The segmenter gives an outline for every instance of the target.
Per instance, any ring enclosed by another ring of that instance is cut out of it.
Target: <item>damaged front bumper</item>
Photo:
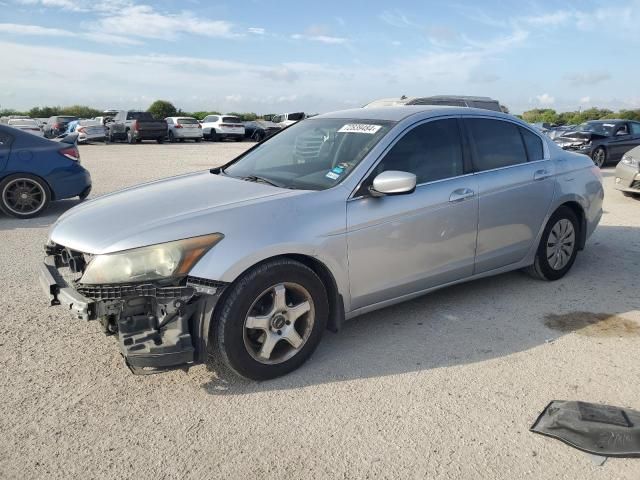
[[[106,335],[117,335],[121,353],[132,372],[139,374],[150,373],[206,362],[209,325],[215,305],[227,284],[206,279],[188,277],[170,284],[153,284],[84,285],[67,279],[63,272],[70,269],[64,255],[55,254],[47,256],[40,268],[39,280],[51,306],[61,306],[69,311],[74,318],[81,320],[100,320]]]

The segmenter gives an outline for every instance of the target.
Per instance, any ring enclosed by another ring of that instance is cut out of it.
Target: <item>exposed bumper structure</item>
[[[206,361],[206,350],[210,320],[217,300],[225,287],[223,283],[194,278],[183,279],[180,283],[167,285],[143,284],[109,285],[83,285],[69,280],[61,273],[70,268],[63,261],[60,255],[48,255],[40,268],[39,279],[50,306],[60,306],[69,311],[74,318],[80,320],[100,320],[106,335],[117,335],[121,353],[132,372],[139,374],[153,373],[164,370],[192,365]]]
[[[615,171],[615,181],[614,185],[616,189],[629,193],[640,194],[640,172],[637,166],[628,165],[622,162],[619,162]]]

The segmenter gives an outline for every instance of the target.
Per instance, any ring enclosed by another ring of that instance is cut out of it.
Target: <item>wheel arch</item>
[[[238,275],[232,283],[234,283],[249,271],[267,262],[280,259],[288,259],[296,261],[306,266],[316,273],[322,282],[326,290],[329,303],[329,316],[326,328],[333,332],[338,332],[343,324],[345,317],[345,310],[343,298],[339,290],[335,277],[327,265],[317,258],[310,255],[298,253],[285,253],[264,258],[257,262],[246,268]],[[213,315],[214,319],[217,311],[223,305],[225,298],[225,293],[230,289],[227,288],[217,303]]]
[[[14,176],[27,175],[36,178],[44,183],[48,189],[50,197],[50,201],[57,201],[55,191],[52,187],[50,183],[43,177],[35,173],[24,171],[14,171],[12,172],[7,172],[0,175],[0,183],[4,181],[6,178]]]

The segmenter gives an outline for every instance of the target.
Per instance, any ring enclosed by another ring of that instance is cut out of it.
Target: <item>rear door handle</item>
[[[472,197],[476,194],[474,191],[468,188],[463,188],[453,191],[450,196],[449,202],[460,202]]]
[[[544,169],[543,169],[536,171],[534,174],[534,180],[538,181],[543,180],[548,178],[552,175],[551,174],[548,170]]]

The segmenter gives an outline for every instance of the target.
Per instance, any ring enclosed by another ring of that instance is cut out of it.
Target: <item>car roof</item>
[[[465,107],[459,107],[432,105],[401,105],[399,106],[394,106],[367,108],[357,108],[327,113],[310,118],[341,118],[394,121],[397,122],[414,115],[421,114],[426,117],[432,116],[453,115],[469,115],[494,116],[501,118],[518,119],[510,115],[499,112],[489,110]]]

